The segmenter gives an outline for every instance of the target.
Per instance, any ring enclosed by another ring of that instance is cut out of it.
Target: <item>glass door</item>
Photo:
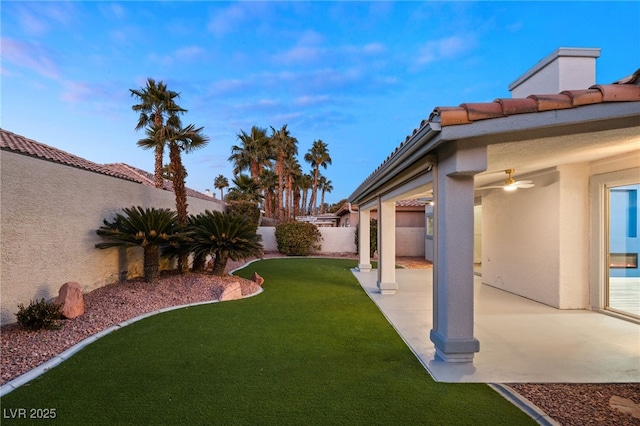
[[[640,318],[640,271],[639,267],[640,239],[640,232],[639,228],[640,214],[638,207],[638,196],[640,192],[640,182],[638,184],[608,187],[608,264],[607,309]]]

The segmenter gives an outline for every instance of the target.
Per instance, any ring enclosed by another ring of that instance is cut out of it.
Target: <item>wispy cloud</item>
[[[474,37],[462,35],[455,35],[450,37],[430,41],[425,44],[419,50],[416,62],[419,64],[426,64],[442,60],[453,59],[458,57],[470,50],[475,46],[475,42]]]
[[[75,14],[75,5],[71,2],[51,2],[37,3],[26,2],[22,3],[15,3],[8,8],[8,4],[3,5],[3,13],[7,16],[13,16],[19,23],[25,33],[35,36],[41,36],[46,34],[54,28],[61,24],[65,26],[71,23]]]
[[[58,79],[60,75],[57,64],[52,58],[55,56],[48,48],[40,44],[23,42],[7,38],[1,38],[2,53],[4,60],[18,67],[28,69],[48,78],[54,79]]]
[[[243,32],[249,24],[249,20],[257,22],[256,27],[260,23],[271,5],[267,2],[257,2],[244,1],[235,3],[224,9],[216,8],[214,13],[207,24],[207,30],[215,35],[219,37],[236,32]]]

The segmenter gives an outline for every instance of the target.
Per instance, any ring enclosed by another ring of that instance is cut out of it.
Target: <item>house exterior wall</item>
[[[511,193],[495,190],[482,198],[482,274],[484,283],[562,309],[586,309],[593,305],[591,292],[596,291],[601,283],[591,283],[595,278],[590,276],[591,263],[599,258],[598,253],[593,253],[592,234],[590,222],[593,212],[590,203],[590,177],[623,170],[636,169],[640,180],[640,169],[638,165],[639,154],[602,160],[594,163],[582,163],[560,166],[534,178],[536,187]]]
[[[16,321],[15,314],[19,302],[27,305],[32,300],[49,299],[56,296],[61,285],[72,280],[81,283],[84,293],[124,278],[143,276],[142,253],[140,248],[99,250],[93,246],[102,240],[94,231],[107,219],[112,219],[121,208],[135,205],[175,209],[174,193],[120,179],[2,150],[0,154],[1,240],[1,265],[0,272],[1,296],[1,320],[2,324]],[[189,197],[189,213],[197,213],[206,210],[223,210],[224,205],[218,202]]]
[[[559,171],[553,171],[536,179],[536,187],[509,193],[501,190],[494,190],[482,198],[482,281],[487,284],[555,307],[560,307],[558,287],[560,270],[559,259],[559,227],[560,223],[559,204]]]

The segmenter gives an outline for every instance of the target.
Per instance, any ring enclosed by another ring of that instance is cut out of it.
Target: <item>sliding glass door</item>
[[[640,193],[640,183],[629,185],[608,187],[608,257],[607,309],[624,314],[640,318],[640,271],[639,264],[640,242],[640,211],[638,207],[638,197]]]

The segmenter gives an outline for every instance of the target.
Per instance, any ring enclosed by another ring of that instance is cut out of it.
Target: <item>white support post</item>
[[[479,342],[474,336],[474,278],[473,274],[474,202],[474,174],[486,168],[486,150],[462,155],[458,152],[451,153],[440,160],[434,172],[435,204],[435,247],[433,297],[433,328],[430,333],[430,338],[436,348],[436,357],[448,362],[472,362],[475,352],[479,352]]]
[[[389,201],[383,202],[378,199],[378,279],[377,286],[382,294],[395,294],[397,287],[395,272],[395,244],[396,222],[395,201]]]
[[[370,251],[370,210],[359,209],[359,233],[358,237],[359,247],[359,259],[358,270],[362,272],[368,272],[371,270]]]

